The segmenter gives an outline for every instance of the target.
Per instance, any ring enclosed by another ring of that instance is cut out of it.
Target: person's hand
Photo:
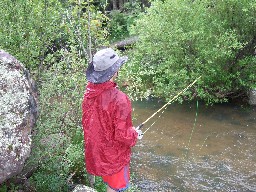
[[[134,128],[137,133],[138,133],[138,137],[136,138],[141,139],[142,139],[143,135],[142,129],[141,131],[139,128]]]
[[[142,139],[143,135],[142,130],[136,130],[137,134],[138,132],[138,137],[136,138],[141,139]]]

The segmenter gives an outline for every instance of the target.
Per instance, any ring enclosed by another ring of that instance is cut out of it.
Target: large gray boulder
[[[37,114],[37,96],[33,82],[30,77],[28,72],[19,61],[5,51],[0,50],[0,184],[21,172],[25,161],[29,157],[31,149],[31,132],[36,120]]]

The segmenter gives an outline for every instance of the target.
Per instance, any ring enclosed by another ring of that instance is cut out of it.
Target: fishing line
[[[195,128],[196,122],[197,122],[198,112],[198,101],[197,99],[196,109],[196,113],[194,122],[193,127],[191,131],[191,132],[189,140],[187,147],[186,155],[185,155],[187,158],[189,148],[191,141]]]
[[[209,137],[211,135],[209,135],[204,139],[203,143],[200,148],[199,151],[200,152],[206,141]]]
[[[160,114],[157,119],[158,120],[156,120],[142,133],[144,134],[158,121],[163,113],[164,113],[167,108],[167,107],[163,109],[162,113],[160,113]]]
[[[213,134],[217,134],[216,137],[219,135],[215,132],[214,132],[208,135],[207,136],[204,140],[203,143],[200,148],[199,151],[200,152],[204,145],[207,139]]]
[[[158,121],[167,108],[169,106],[166,106],[163,110],[161,114],[160,112],[160,114],[156,120],[142,133],[144,134]],[[174,80],[173,81],[174,83]]]
[[[137,129],[141,129],[144,124],[146,123],[157,114],[161,111],[163,110],[163,112],[161,113],[163,113],[165,109],[166,109],[168,105],[175,101],[176,101],[176,100],[179,96],[185,92],[197,82],[201,77],[201,76],[196,79],[194,81],[181,91],[169,101],[159,109],[147,119],[137,127]],[[143,134],[147,131],[153,126],[151,125]],[[155,124],[155,123],[156,122],[152,123]],[[161,114],[160,115],[161,117]]]

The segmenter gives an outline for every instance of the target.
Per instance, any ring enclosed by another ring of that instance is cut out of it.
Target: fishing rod
[[[136,128],[137,129],[141,129],[145,123],[146,123],[158,113],[167,107],[167,105],[168,105],[172,102],[174,101],[182,94],[195,84],[201,77],[200,75],[199,77],[194,80],[194,81],[181,91],[169,101],[159,109],[147,119]],[[148,129],[143,133],[144,134]]]

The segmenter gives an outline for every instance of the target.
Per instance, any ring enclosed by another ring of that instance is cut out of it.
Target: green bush
[[[238,0],[216,1],[209,0],[201,1],[197,0],[193,1],[183,0],[169,0],[165,1],[156,1],[152,2],[152,6],[143,14],[139,18],[133,31],[134,34],[138,34],[140,39],[131,55],[132,60],[126,67],[124,72],[126,80],[130,81],[128,89],[134,97],[144,97],[151,95],[168,99],[173,97],[178,91],[184,88],[196,78],[202,76],[201,80],[192,88],[185,93],[183,99],[191,99],[198,97],[210,103],[226,101],[230,98],[238,97],[256,84],[256,62],[255,53],[256,25],[255,21],[256,5],[256,0]]]
[[[0,48],[5,50],[9,52],[22,62],[25,63],[28,69],[34,69],[39,66],[42,59],[44,55],[48,48],[52,46],[54,40],[62,38],[62,34],[60,28],[58,24],[61,20],[61,13],[63,9],[62,5],[57,0],[45,1],[38,0],[30,1],[26,0],[24,1],[20,0],[16,1],[6,0],[2,0],[0,3],[0,10],[1,14],[0,21],[1,25],[0,32]]]
[[[20,61],[25,64],[27,68],[34,74],[39,75],[38,73],[44,68],[44,65],[48,65],[45,61],[47,55],[58,51],[62,48],[70,50],[70,45],[76,48],[80,57],[88,57],[87,53],[88,39],[88,8],[90,11],[90,33],[92,40],[92,48],[104,43],[108,33],[106,29],[102,24],[107,18],[92,5],[88,6],[86,2],[71,0],[65,3],[59,0],[46,0],[48,1],[36,0],[32,1],[28,0],[19,0],[15,1],[9,0],[0,1],[0,10],[1,14],[0,21],[1,25],[0,32],[0,49],[4,49],[16,57]]]
[[[110,14],[110,19],[111,19],[109,24],[110,32],[110,39],[113,41],[121,40],[129,35],[128,26],[127,19],[128,21],[128,16],[123,13],[122,13],[118,10],[114,11],[113,10]]]
[[[124,5],[124,10],[122,11],[118,10],[114,10],[110,12],[109,16],[110,20],[108,25],[109,29],[109,38],[111,42],[116,42],[114,41],[122,40],[130,36],[130,29],[134,24],[137,17],[137,16],[141,10],[141,9],[138,2],[134,1],[136,2],[126,2]]]
[[[34,187],[39,191],[68,191],[68,178],[74,173],[82,177],[85,172],[84,163],[82,130],[81,125],[81,104],[86,81],[84,73],[86,66],[86,60],[78,57],[78,53],[71,47],[71,51],[61,50],[53,55],[48,55],[46,62],[52,66],[43,72],[40,81],[39,93],[40,93],[39,101],[40,105],[40,115],[37,121],[36,134],[33,138],[34,144],[31,158],[27,164],[27,166],[36,162],[39,168],[33,175],[30,180]],[[63,58],[57,63],[54,58]],[[70,181],[72,184],[72,177]]]

